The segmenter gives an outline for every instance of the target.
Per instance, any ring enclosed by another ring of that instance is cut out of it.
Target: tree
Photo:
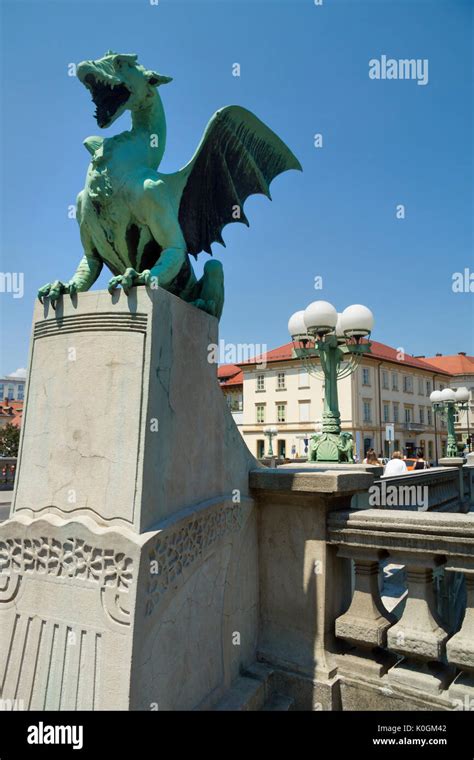
[[[20,433],[20,428],[9,423],[4,427],[0,429],[0,453],[2,456],[13,457],[17,457],[18,453]]]

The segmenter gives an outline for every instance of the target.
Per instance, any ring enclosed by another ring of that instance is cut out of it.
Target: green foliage
[[[4,428],[0,428],[0,454],[3,456],[14,457],[18,456],[20,433],[20,429],[9,422]]]

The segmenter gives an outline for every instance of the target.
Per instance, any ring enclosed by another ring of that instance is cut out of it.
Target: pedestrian
[[[404,474],[408,472],[406,464],[403,460],[402,453],[399,451],[394,451],[390,460],[385,467],[384,472],[384,477],[390,476],[394,476]]]
[[[366,455],[363,461],[364,464],[370,464],[369,459],[373,459],[375,457],[376,459],[375,450],[372,448],[368,448],[366,454]]]
[[[364,461],[365,464],[372,465],[376,465],[381,466],[382,463],[381,463],[377,457],[374,449],[369,449],[367,453],[367,457]]]
[[[417,460],[415,465],[414,470],[421,470],[429,468],[429,463],[425,460],[424,459],[424,453],[422,449],[418,449],[416,453],[416,456]]]

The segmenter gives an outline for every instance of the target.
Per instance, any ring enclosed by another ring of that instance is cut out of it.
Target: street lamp
[[[265,427],[264,426],[263,431],[264,435],[268,438],[268,452],[267,456],[271,458],[274,456],[272,445],[272,439],[278,435],[278,429],[274,426],[269,425]]]
[[[338,314],[333,305],[325,301],[314,301],[306,309],[297,312],[291,316],[288,325],[296,356],[302,359],[305,367],[310,374],[324,380],[325,391],[322,432],[312,436],[312,444],[310,448],[310,457],[311,461],[330,462],[352,462],[352,435],[346,432],[341,433],[337,386],[337,380],[352,374],[360,363],[363,354],[370,352],[371,345],[368,339],[373,328],[374,320],[372,312],[365,306],[358,304],[347,307],[343,312]],[[319,357],[320,365],[315,362]]]
[[[447,417],[447,428],[448,432],[446,457],[454,457],[458,456],[455,431],[455,412],[463,411],[468,408],[469,395],[469,390],[463,386],[455,390],[450,388],[445,388],[440,391],[433,391],[430,395],[430,399],[434,413],[438,412]]]

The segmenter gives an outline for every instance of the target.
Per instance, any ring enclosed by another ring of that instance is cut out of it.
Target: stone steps
[[[267,702],[263,705],[262,711],[287,711],[291,710],[294,703],[294,699],[277,693],[274,693]]]
[[[273,710],[283,710],[290,709],[284,706],[284,696],[279,699],[280,695],[272,694],[271,687],[272,670],[263,664],[255,663],[243,672],[234,682],[229,690],[213,709],[217,711],[248,711]]]
[[[230,689],[215,707],[215,711],[257,711],[261,709],[265,701],[265,684],[251,677],[239,676]]]

